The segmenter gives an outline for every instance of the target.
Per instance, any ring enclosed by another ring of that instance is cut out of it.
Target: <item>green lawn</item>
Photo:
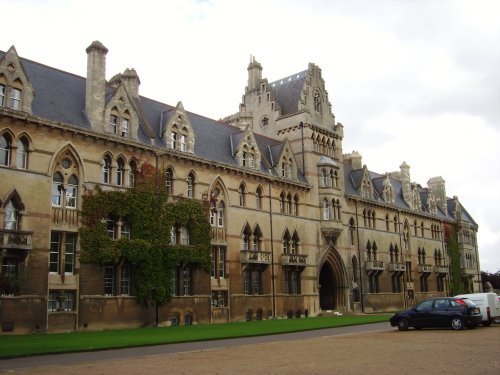
[[[388,321],[388,314],[387,315],[342,316],[271,320],[205,325],[169,327],[160,327],[84,332],[50,334],[4,335],[0,336],[0,358],[4,358],[53,353],[100,350],[105,349],[152,345],[242,337],[265,335],[344,326]]]

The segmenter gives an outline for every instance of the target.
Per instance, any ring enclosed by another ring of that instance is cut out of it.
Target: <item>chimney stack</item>
[[[441,208],[445,215],[448,215],[447,204],[445,184],[445,180],[440,176],[436,176],[438,177],[433,177],[428,180],[427,184],[428,188],[432,190],[434,194],[436,201],[437,206]]]
[[[251,56],[251,60],[247,69],[248,71],[248,83],[247,92],[250,92],[259,89],[259,85],[261,80],[262,80],[262,68],[261,64],[256,61],[255,56]]]
[[[139,97],[139,90],[140,80],[136,71],[132,68],[133,69],[126,69],[122,75],[121,76],[122,81],[125,85],[127,89],[128,92],[132,97],[137,98]]]
[[[86,50],[88,56],[87,61],[86,99],[85,100],[85,111],[93,129],[102,131],[103,123],[103,118],[105,102],[105,94],[106,82],[105,78],[106,56],[108,50],[100,41],[94,41]]]

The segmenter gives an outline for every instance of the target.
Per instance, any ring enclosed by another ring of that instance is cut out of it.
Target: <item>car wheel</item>
[[[398,322],[397,326],[400,331],[404,331],[408,330],[409,326],[407,319],[403,318],[401,318]]]
[[[460,330],[464,328],[464,323],[462,318],[460,317],[453,317],[451,321],[451,328],[455,330]]]

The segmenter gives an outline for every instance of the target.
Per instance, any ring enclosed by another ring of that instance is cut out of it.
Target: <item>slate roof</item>
[[[344,162],[345,194],[361,198],[362,196],[359,188],[361,184],[363,176],[363,169],[354,170],[349,162]],[[386,176],[370,171],[369,172],[375,191],[373,201],[391,205],[389,203],[385,202],[383,198],[383,184]],[[402,181],[390,177],[393,188],[395,201],[392,205],[399,209],[410,210],[409,206],[403,198],[402,187]],[[447,197],[447,203],[448,215],[446,215],[438,205],[437,210],[437,217],[441,219],[456,219],[454,214],[455,210],[455,203],[453,199]],[[429,189],[419,187],[421,200],[424,212],[425,213],[427,209],[427,202],[429,193]],[[477,225],[470,215],[462,206],[462,220],[473,225]]]
[[[281,110],[281,115],[284,115],[294,113],[298,111],[298,105],[304,86],[305,79],[308,69],[295,74],[270,83],[269,86],[273,91],[277,102]]]
[[[35,94],[32,104],[32,112],[34,116],[80,128],[90,130],[91,126],[85,114],[86,78],[62,71],[24,58],[19,58],[32,85]],[[187,111],[186,112],[196,138],[194,149],[194,154],[198,157],[234,166],[239,166],[231,149],[230,135],[242,132],[239,128]],[[168,118],[176,107],[140,96],[139,102],[133,103],[136,110],[140,110],[139,117],[148,123],[146,127],[142,122],[138,132],[138,140],[147,145],[151,145],[150,135],[154,137],[154,144],[159,147],[166,148],[166,145],[162,138],[161,133]],[[282,148],[282,141],[257,134],[253,134],[262,154],[262,161],[259,172],[277,176],[276,170],[269,167],[274,156],[274,150]],[[115,89],[109,84],[106,88],[105,100],[108,101]],[[308,183],[299,172],[299,182]],[[5,56],[5,51],[0,51],[0,60]],[[282,97],[286,97],[285,91],[281,90]]]

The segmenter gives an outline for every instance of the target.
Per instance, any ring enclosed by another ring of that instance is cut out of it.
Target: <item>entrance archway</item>
[[[321,264],[318,281],[319,291],[319,303],[321,310],[328,310],[347,311],[348,299],[347,274],[343,262],[339,254],[334,248],[330,248],[326,253]]]
[[[321,310],[331,310],[335,309],[335,302],[336,298],[335,294],[336,290],[334,277],[333,276],[333,272],[329,264],[325,263],[321,269],[320,274],[319,280],[320,288],[320,306]]]

